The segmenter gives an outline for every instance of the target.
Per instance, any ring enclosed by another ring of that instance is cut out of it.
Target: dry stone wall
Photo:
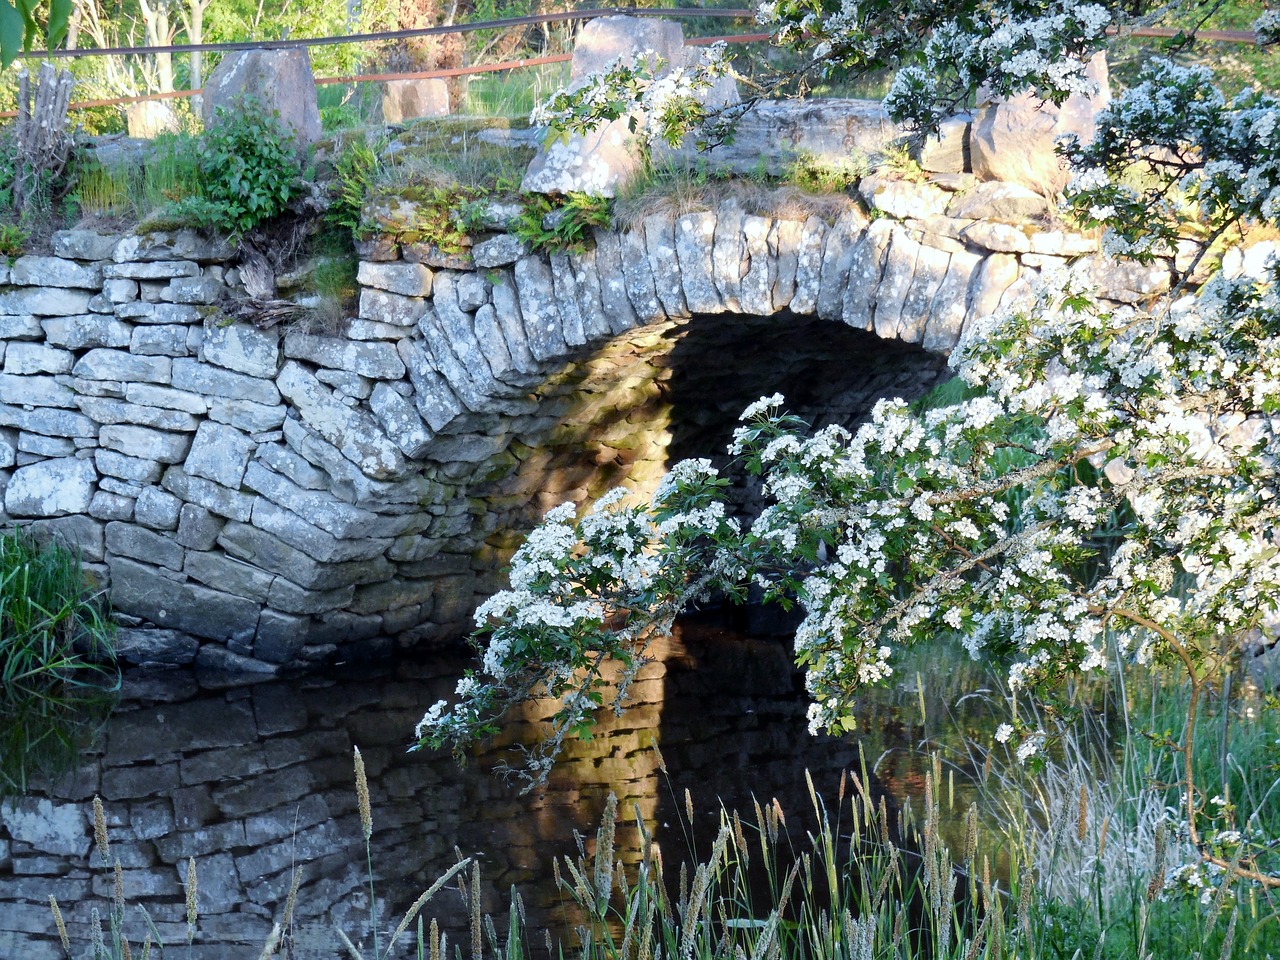
[[[782,326],[815,317],[946,355],[967,323],[1023,292],[1040,269],[1095,250],[1094,240],[1003,215],[996,196],[984,205],[935,185],[887,182],[865,185],[876,219],[851,210],[834,221],[753,215],[733,203],[675,218],[652,215],[628,232],[597,232],[593,250],[579,254],[534,252],[503,228],[501,208],[473,248],[454,256],[384,236],[361,247],[359,311],[338,336],[228,322],[218,303],[243,295],[230,247],[185,231],[118,238],[71,230],[54,236],[52,256],[25,256],[0,271],[0,470],[5,519],[74,541],[121,618],[121,653],[130,661],[268,671],[462,636],[478,597],[498,584],[497,571],[536,512],[561,499],[587,500],[618,481],[649,489],[665,463],[670,434],[647,410],[665,375],[652,361],[654,336],[711,322],[715,315],[771,316]],[[1098,263],[1099,284],[1118,300],[1145,299],[1168,285],[1168,268],[1118,268]],[[575,455],[590,469],[569,470]]]

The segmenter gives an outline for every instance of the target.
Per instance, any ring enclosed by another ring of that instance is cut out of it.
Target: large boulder
[[[1107,63],[1103,54],[1098,54],[1090,62],[1086,73],[1098,86],[1094,96],[1073,95],[1058,108],[1027,92],[1010,99],[980,103],[972,125],[969,143],[972,172],[983,180],[1001,180],[1018,184],[1046,196],[1055,196],[1064,188],[1070,175],[1063,160],[1055,152],[1055,139],[1062,134],[1075,134],[1085,143],[1092,141],[1096,115],[1111,101]]]
[[[448,86],[445,80],[440,78],[389,80],[383,85],[382,104],[383,119],[386,123],[393,124],[416,118],[447,116],[450,112]]]
[[[618,186],[641,166],[643,153],[630,130],[630,117],[624,117],[601,126],[585,135],[573,134],[566,138],[548,138],[532,160],[521,185],[523,191],[547,193],[585,192],[596,196],[614,197]],[[580,86],[588,75],[603,70],[618,58],[632,63],[643,54],[655,54],[669,65],[683,63],[683,32],[679,24],[669,21],[620,16],[593,19],[583,28],[575,42],[570,74],[570,89]]]
[[[315,83],[308,52],[304,49],[286,50],[249,50],[230,54],[218,65],[204,87],[203,117],[206,128],[216,124],[217,109],[236,110],[245,97],[254,97],[263,109],[278,112],[281,124],[295,135],[300,146],[317,141],[322,133]]]

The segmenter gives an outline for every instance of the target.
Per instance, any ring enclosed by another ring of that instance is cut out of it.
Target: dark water
[[[359,745],[369,774],[373,811],[372,858],[381,927],[392,927],[407,906],[456,860],[455,848],[481,861],[484,909],[503,913],[514,885],[527,906],[538,944],[544,923],[557,939],[570,937],[552,882],[551,860],[575,852],[574,830],[592,836],[609,792],[616,793],[626,820],[638,814],[655,829],[668,865],[685,855],[684,790],[690,791],[696,828],[714,834],[721,804],[745,810],[776,797],[791,817],[809,810],[806,769],[820,792],[834,797],[842,768],[859,768],[864,754],[878,787],[897,800],[921,792],[928,760],[919,746],[957,727],[948,706],[978,683],[945,665],[927,684],[908,670],[892,687],[870,694],[862,705],[858,734],[841,739],[807,734],[802,684],[791,663],[788,640],[751,638],[704,623],[686,623],[634,686],[634,705],[620,718],[609,717],[593,742],[573,744],[545,788],[528,795],[492,774],[507,744],[536,738],[545,709],[534,705],[461,770],[450,757],[404,753],[423,707],[449,694],[468,659],[461,654],[435,656],[429,664],[401,664],[379,671],[209,690],[185,674],[132,680],[98,743],[71,778],[0,807],[0,960],[41,960],[60,956],[48,908],[50,893],[61,902],[78,955],[89,943],[88,918],[93,905],[105,916],[112,889],[111,874],[92,853],[91,798],[100,794],[108,814],[113,856],[121,860],[126,901],[145,906],[166,943],[183,943],[178,955],[197,958],[256,957],[275,919],[280,919],[295,867],[302,876],[295,915],[298,957],[339,957],[335,925],[358,942],[369,942],[369,892],[352,772],[352,748]],[[187,952],[183,879],[188,857],[195,857],[199,879],[199,934]],[[438,894],[424,912],[458,935],[466,923],[460,896],[451,888]],[[619,828],[622,859],[637,858],[637,831]],[[125,927],[135,945],[143,938],[142,916],[131,907]],[[975,732],[987,725],[980,709],[970,712]]]

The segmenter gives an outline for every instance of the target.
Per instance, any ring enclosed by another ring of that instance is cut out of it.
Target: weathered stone
[[[432,366],[421,346],[406,339],[399,342],[398,351],[406,366],[407,373],[414,387],[414,405],[431,430],[438,432],[454,420],[465,408],[447,382]],[[289,424],[286,420],[286,433]]]
[[[110,559],[113,607],[121,612],[142,618],[160,626],[223,642],[234,641],[250,643],[257,624],[260,606],[253,600],[234,596],[190,583],[181,583],[159,574],[153,568],[122,557]]]
[[[1035,254],[1071,257],[1096,253],[1099,247],[1099,240],[1095,237],[1055,230],[1032,233],[1030,237],[1031,251]]]
[[[857,243],[852,253],[841,316],[844,323],[856,329],[873,330],[878,291],[884,273],[887,254],[894,228],[893,222],[884,218],[872,222]]]
[[[31,433],[57,437],[94,438],[98,432],[98,426],[89,418],[77,412],[47,408],[38,408],[31,410],[23,410],[0,403],[0,426],[18,427]]]
[[[157,260],[138,262],[128,259],[121,259],[121,253],[132,238],[125,238],[117,249],[115,256],[117,262],[103,266],[103,279],[166,280],[170,280],[176,277],[198,277],[201,272],[199,264],[189,260]]]
[[[476,244],[471,251],[473,261],[478,268],[490,268],[510,265],[529,254],[530,250],[528,243],[512,235],[502,234]]]
[[[169,385],[171,378],[171,359],[164,357],[138,357],[123,351],[104,348],[95,348],[84,354],[75,364],[72,371],[76,377],[110,381],[150,382]]]
[[[94,454],[95,464],[100,474],[108,476],[143,483],[152,483],[159,480],[164,468],[157,462],[128,455],[108,449],[99,449]]]
[[[739,287],[740,308],[745,313],[757,316],[769,316],[773,311],[773,290],[777,276],[777,262],[769,250],[768,239],[774,223],[770,219],[752,215],[743,216],[741,231],[744,259],[746,270],[742,275]]]
[[[501,328],[503,340],[514,368],[522,374],[531,374],[538,370],[538,364],[530,350],[519,302],[519,294],[512,274],[506,271],[498,271],[492,275],[492,300],[496,318]]]
[[[619,186],[643,167],[642,150],[628,126],[629,120],[624,118],[603,123],[595,129],[584,133],[573,132],[566,137],[547,137],[531,162],[521,183],[522,192],[557,193],[577,192],[599,197],[614,197]]]
[[[73,408],[77,405],[77,397],[74,391],[59,378],[48,376],[16,376],[8,374],[0,374],[0,402],[17,406]]]
[[[583,346],[588,340],[581,311],[577,287],[577,281],[568,255],[563,253],[552,253],[549,258],[550,271],[555,299],[561,320],[561,333],[566,344],[570,347]]]
[[[329,475],[324,471],[316,468],[306,459],[284,445],[276,443],[264,443],[259,446],[255,458],[289,479],[296,485],[305,490],[329,490]]]
[[[374,387],[370,400],[370,409],[387,434],[407,457],[417,459],[425,454],[434,435],[425,424],[412,403],[386,384],[379,383]],[[477,320],[477,328],[481,327]]]
[[[76,458],[59,458],[20,467],[14,472],[4,490],[4,508],[11,517],[51,517],[85,513],[91,501],[98,475],[92,461]]]
[[[675,280],[681,284],[684,303],[693,315],[723,313],[724,307],[713,278],[712,252],[716,226],[716,214],[712,212],[698,212],[680,216],[674,223],[674,238],[677,267],[673,272]]]
[[[371,288],[365,288],[360,291],[358,313],[360,318],[406,327],[413,326],[424,313],[425,303],[422,298],[410,297]]]
[[[246,472],[245,485],[276,504],[287,508],[300,517],[340,538],[360,539],[375,535],[379,521],[377,515],[360,507],[339,501],[326,491],[309,490],[268,469],[257,461],[253,461]]]
[[[867,220],[860,212],[851,210],[842,214],[827,232],[815,310],[818,316],[825,319],[835,319],[842,316],[846,288],[856,246],[867,226]]]
[[[927,245],[919,245],[912,278],[904,297],[897,333],[898,338],[909,343],[921,343],[934,301],[946,275],[952,254]]]
[[[237,323],[225,324],[210,323],[205,326],[205,335],[200,354],[202,360],[251,377],[269,379],[274,378],[279,366],[279,334],[273,330],[261,330],[246,324]]]
[[[208,416],[211,420],[229,425],[251,434],[256,434],[277,429],[281,426],[287,414],[287,408],[284,404],[266,405],[240,400],[231,400],[215,398],[209,402]]]
[[[33,520],[25,525],[25,529],[39,542],[57,541],[77,551],[83,564],[99,563],[105,558],[104,525],[81,512],[65,516]]]
[[[92,295],[88,291],[48,287],[32,287],[0,290],[0,315],[66,316],[85,314]]]
[[[95,261],[110,259],[119,238],[114,234],[100,234],[92,230],[73,229],[57,231],[51,236],[51,246],[55,256],[66,259]]]
[[[1017,258],[1011,255],[997,253],[985,258],[971,281],[969,297],[969,309],[965,321],[966,325],[974,319],[991,315],[997,308],[1006,290],[1018,279],[1019,269]]]
[[[3,370],[7,374],[38,374],[43,373],[58,374],[70,371],[75,357],[70,351],[42,344],[19,342],[8,346],[4,356]]]
[[[172,361],[172,387],[193,393],[274,406],[280,403],[280,392],[274,384],[265,380],[209,366],[188,358],[179,358]]]
[[[958,341],[962,331],[968,307],[968,292],[974,275],[982,261],[981,256],[965,251],[952,252],[946,274],[934,297],[921,344],[925,350],[936,353],[949,353]]]
[[[128,663],[139,665],[154,665],[177,666],[189,664],[193,661],[199,648],[199,641],[185,633],[169,630],[121,627],[117,629],[114,647],[117,657]]]
[[[798,243],[796,255],[797,259],[795,289],[789,306],[792,311],[799,314],[811,314],[816,310],[819,291],[827,228],[825,223],[818,216],[810,216],[803,225]]]
[[[1029,252],[1031,245],[1026,231],[1015,226],[994,222],[976,221],[962,231],[961,238],[969,245],[1000,253],[1018,253]]]
[[[795,294],[800,242],[803,231],[803,224],[795,220],[779,220],[774,222],[768,237],[768,255],[774,264],[772,286],[772,308],[774,312],[788,308]]]
[[[200,424],[183,467],[188,474],[208,479],[234,490],[239,490],[250,457],[257,444],[250,436],[232,427],[211,421],[206,421]]]
[[[88,853],[91,836],[91,826],[83,806],[75,803],[56,803],[46,798],[18,797],[0,802],[0,821],[12,839],[48,854],[80,858]]]
[[[316,590],[326,590],[356,584],[383,580],[392,574],[393,567],[384,558],[328,564],[318,562],[270,533],[244,523],[230,522],[221,533],[217,541],[230,554],[244,559],[261,568],[278,574],[301,587]]]
[[[1141,264],[1135,261],[1119,261],[1106,257],[1095,257],[1087,261],[1089,273],[1093,279],[1099,295],[1114,301],[1131,304],[1145,301],[1167,291],[1170,287],[1171,275],[1167,266],[1159,261],[1148,264]]]
[[[402,475],[405,469],[403,455],[368,415],[350,409],[334,398],[329,390],[293,361],[286,361],[277,380],[277,386],[283,395],[295,405],[303,418],[323,437],[335,446],[368,476],[377,479],[386,479]]]
[[[913,145],[913,155],[921,168],[927,171],[942,173],[960,173],[970,169],[969,146],[969,135],[973,117],[968,114],[958,114],[940,122],[938,132],[917,139]]]
[[[971,189],[951,200],[946,209],[946,215],[950,218],[1021,221],[1046,216],[1051,212],[1050,204],[1044,196],[1018,184],[999,181],[979,182]]]
[[[308,360],[321,365],[375,379],[398,380],[405,376],[405,368],[393,345],[380,342],[355,343],[344,338],[320,336],[292,331],[285,336],[284,351],[287,358]]]
[[[163,432],[141,426],[125,424],[111,424],[103,426],[99,432],[99,443],[104,449],[116,451],[130,457],[167,464],[179,463],[184,460],[191,443],[191,435]]]
[[[177,529],[182,502],[171,494],[153,486],[148,486],[138,495],[135,508],[135,518],[137,522],[153,529],[171,531]]]
[[[266,662],[284,664],[294,661],[308,637],[309,618],[291,615],[271,610],[264,610],[260,617],[253,648],[255,658]]]
[[[979,103],[969,137],[972,171],[982,180],[1002,180],[1020,184],[1036,192],[1051,196],[1060,192],[1070,177],[1064,161],[1055,151],[1055,137],[1075,133],[1085,145],[1093,140],[1095,114],[1110,102],[1106,56],[1100,53],[1092,59],[1085,74],[1099,86],[1093,98],[1074,93],[1060,108],[1040,100],[1032,93],[1021,94],[1007,101]]]
[[[261,603],[266,601],[272,584],[276,579],[275,575],[262,570],[250,563],[215,552],[201,552],[188,553],[183,570],[191,578],[234,595],[251,599]]]
[[[409,297],[427,297],[431,292],[433,275],[431,270],[421,264],[404,262],[392,263],[381,263],[361,262],[358,267],[357,282],[362,285]]]
[[[326,367],[320,367],[314,371],[317,379],[322,383],[333,388],[340,395],[357,400],[365,400],[370,396],[375,381],[355,373],[343,370]]]
[[[492,304],[486,303],[477,310],[474,317],[474,330],[476,339],[494,374],[499,379],[508,380],[514,365],[504,334],[503,327]]]
[[[433,268],[460,270],[472,270],[475,265],[469,249],[446,252],[434,244],[420,243],[404,243],[401,249],[402,260],[412,263],[420,263]],[[505,229],[506,225],[490,224],[490,229]],[[516,204],[517,211],[522,209]]]
[[[100,490],[92,498],[89,508],[89,515],[96,519],[107,521],[127,521],[132,519],[135,499]]]
[[[167,299],[174,304],[199,305],[207,305],[215,303],[222,297],[226,289],[224,284],[208,276],[178,277],[170,281],[167,290]]]
[[[253,506],[252,523],[257,528],[273,534],[286,544],[301,551],[311,558],[326,563],[338,563],[353,560],[367,560],[381,555],[391,543],[391,539],[341,539],[323,529],[301,519],[297,513],[264,499],[258,499]]]
[[[221,531],[224,521],[212,515],[207,509],[192,503],[185,503],[181,506],[176,541],[194,551],[209,551],[216,541],[217,534]]]
[[[873,320],[875,333],[882,339],[893,339],[897,337],[906,296],[915,272],[917,258],[922,248],[902,227],[893,227],[886,256],[884,272],[877,293]]]
[[[125,399],[134,404],[184,412],[195,415],[204,414],[208,409],[208,402],[199,395],[185,391],[143,383],[126,383],[124,387]]]
[[[950,194],[935,185],[927,182],[918,183],[887,178],[879,175],[872,175],[863,179],[859,185],[859,192],[869,205],[897,219],[922,218],[942,213],[946,208]]]
[[[691,315],[682,287],[680,265],[676,247],[675,226],[672,218],[663,214],[655,214],[643,219],[641,226],[655,289],[663,310],[670,317],[687,317]]]
[[[539,254],[521,258],[515,265],[514,275],[529,350],[535,359],[542,361],[563,356],[569,352],[564,336],[552,277],[547,262]]]
[[[131,327],[113,316],[89,315],[48,318],[41,323],[46,343],[74,350],[79,350],[103,347],[108,348],[128,347],[131,339]]]
[[[322,130],[315,85],[308,52],[304,47],[286,50],[252,50],[235,52],[227,55],[204,83],[203,117],[206,130],[216,126],[220,109],[232,114],[245,109],[245,97],[257,101],[257,109],[266,111],[267,115],[278,114],[278,121],[302,148],[321,138]]]
[[[383,340],[396,341],[407,335],[408,331],[405,327],[363,319],[355,318],[349,320],[346,333],[349,339],[359,341],[370,341]]]
[[[138,300],[140,289],[138,281],[130,279],[117,278],[115,279],[104,280],[102,287],[102,294],[113,304],[121,304],[128,303]]]
[[[0,315],[0,341],[19,340],[37,340],[43,337],[42,323],[37,317],[29,315]]]
[[[596,265],[599,272],[601,299],[611,332],[618,334],[633,328],[640,322],[628,296],[626,276],[624,272],[620,238],[616,232],[597,229],[594,233],[596,244]]]
[[[73,288],[97,290],[101,288],[103,278],[101,266],[92,264],[80,264],[70,260],[54,257],[28,255],[18,258],[11,266],[10,283],[21,286],[44,286],[62,288]]]
[[[113,250],[112,257],[117,264],[131,262],[175,261],[182,260],[204,263],[221,263],[232,259],[236,254],[236,247],[227,237],[218,235],[205,236],[193,229],[181,229],[173,231],[148,231],[142,234],[129,235],[121,239]],[[197,276],[198,270],[184,275]]]
[[[189,475],[178,466],[172,466],[165,471],[161,483],[164,488],[186,502],[203,507],[215,514],[231,519],[246,521],[251,517],[253,498],[247,494],[226,487],[206,479]]]
[[[138,356],[160,356],[173,357],[188,356],[192,352],[188,345],[188,328],[184,326],[159,325],[157,326],[139,326],[133,330],[129,347],[131,353]]]
[[[568,253],[569,266],[572,270],[579,315],[582,321],[584,338],[590,342],[609,336],[611,329],[601,297],[601,280],[597,265],[597,250],[593,248]]]
[[[272,584],[268,598],[269,605],[274,609],[288,613],[303,614],[318,614],[343,608],[349,605],[354,595],[354,585],[349,585],[331,590],[310,590],[302,588],[283,577],[277,577]]]
[[[479,274],[472,272],[463,272],[456,275],[456,294],[459,305],[465,311],[472,312],[490,301],[487,282]]]
[[[173,540],[131,523],[113,522],[106,525],[106,547],[111,555],[132,558],[178,571],[182,569],[186,551]]]
[[[184,432],[195,430],[199,422],[193,415],[182,411],[139,405],[116,399],[82,396],[77,399],[80,410],[100,424],[118,424],[123,423],[149,427],[160,430]]]

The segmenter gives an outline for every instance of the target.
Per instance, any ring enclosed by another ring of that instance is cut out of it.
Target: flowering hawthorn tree
[[[968,327],[950,360],[969,397],[953,405],[920,413],[902,401],[881,402],[855,434],[834,425],[810,435],[774,395],[748,407],[730,448],[746,469],[761,476],[769,505],[749,526],[725,515],[724,482],[705,459],[677,464],[648,505],[610,493],[578,520],[569,504],[553,510],[514,557],[510,586],[477,612],[483,664],[459,682],[456,702],[434,704],[416,730],[419,746],[461,746],[492,731],[506,706],[538,694],[560,699],[550,738],[529,757],[533,777],[543,777],[567,734],[586,733],[607,695],[618,710],[651,642],[691,599],[716,591],[738,598],[754,579],[770,598],[800,603],[805,615],[795,638],[795,660],[806,672],[810,730],[847,731],[859,687],[890,676],[898,650],[951,633],[973,654],[1003,657],[1011,689],[1051,690],[1064,678],[1106,669],[1111,655],[1177,665],[1190,683],[1190,705],[1179,743],[1186,829],[1205,865],[1278,888],[1274,851],[1237,831],[1215,830],[1221,811],[1196,786],[1193,764],[1194,731],[1206,686],[1233,666],[1244,644],[1280,602],[1277,465],[1280,460],[1280,266],[1273,260],[1261,276],[1217,276],[1142,308],[1099,303],[1087,272],[1068,269],[1046,277],[1033,297]],[[1280,223],[1280,103],[1252,90],[1228,103],[1201,71],[1160,63],[1101,114],[1093,144],[1063,146],[1077,172],[1067,191],[1070,213],[1086,225],[1103,226],[1107,250],[1124,257],[1173,256],[1192,235],[1206,247],[1242,221]],[[812,43],[812,70],[879,67],[924,36],[923,68],[901,70],[888,102],[927,125],[961,92],[984,80],[1007,94],[1033,83],[1054,99],[1080,88],[1082,67],[1109,21],[1100,6],[986,3],[906,5],[850,0],[833,9],[819,3],[779,0],[760,9],[780,40]],[[1051,731],[1017,720],[998,731],[1024,761],[1036,765]],[[622,683],[610,688],[601,671],[610,660],[621,664]],[[1271,40],[1278,18],[1268,13],[1256,25]],[[608,98],[597,92],[591,110],[605,110]]]

